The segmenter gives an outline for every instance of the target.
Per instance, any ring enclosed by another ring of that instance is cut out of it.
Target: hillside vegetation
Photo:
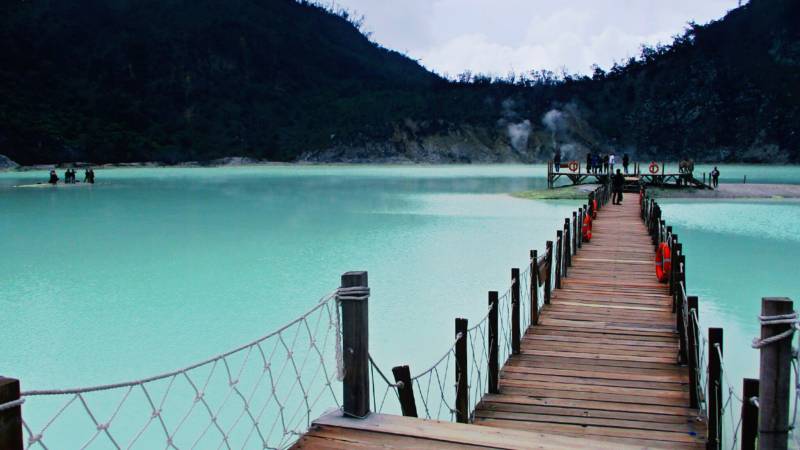
[[[233,155],[267,160],[478,162],[532,161],[549,158],[555,145],[576,158],[588,150],[622,150],[641,158],[800,162],[800,26],[800,2],[793,0],[754,0],[710,25],[693,25],[670,46],[644,50],[641,57],[590,77],[557,77],[544,71],[504,80],[465,75],[458,81],[443,80],[409,58],[370,42],[345,14],[333,14],[317,6],[292,0],[123,0],[25,1],[13,0],[0,4],[0,151],[21,164],[73,161],[111,162],[208,160]]]

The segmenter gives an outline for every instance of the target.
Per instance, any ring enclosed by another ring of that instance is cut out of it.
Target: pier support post
[[[537,250],[530,250],[530,280],[529,284],[530,294],[530,322],[531,326],[535,326],[538,322],[539,294],[539,275],[538,252]]]
[[[690,408],[697,409],[699,404],[698,397],[698,361],[699,357],[697,343],[698,333],[700,332],[698,323],[698,328],[695,327],[692,318],[692,311],[699,317],[698,297],[691,295],[688,299],[688,307],[689,315],[687,335],[688,337],[688,358],[690,394]]]
[[[499,335],[498,331],[499,327],[498,316],[498,291],[490,291],[488,295],[488,303],[490,309],[488,319],[488,344],[489,348],[488,353],[488,391],[491,395],[499,393]]]
[[[560,289],[561,287],[562,260],[563,248],[563,233],[562,229],[557,231],[556,248],[556,252],[555,257],[556,261],[555,274],[555,288]]]
[[[418,417],[413,390],[413,382],[411,381],[410,370],[409,366],[394,366],[392,370],[397,388],[402,415],[408,417]]]
[[[512,268],[511,271],[512,284],[511,289],[511,346],[512,354],[517,355],[520,353],[521,327],[520,322],[520,299],[521,297],[520,268]]]
[[[576,225],[576,243],[577,241],[576,255],[578,249],[582,248],[582,240],[583,242],[581,229],[584,219],[584,210],[581,206],[578,210]]]
[[[20,401],[20,385],[19,380],[10,378],[0,377],[0,406],[7,405],[6,409],[0,409],[0,449],[17,450],[23,450],[22,418],[21,413],[21,405],[12,406],[16,402]]]
[[[544,304],[550,304],[551,297],[552,283],[551,276],[552,278],[553,251],[553,241],[546,241],[546,261],[547,269],[545,282],[544,287]]]
[[[708,433],[707,450],[721,450],[722,415],[723,398],[722,389],[722,365],[721,356],[723,353],[723,328],[709,328],[708,335],[708,351],[709,355],[708,372]]]
[[[341,303],[342,315],[342,333],[343,359],[345,374],[343,382],[343,414],[350,417],[362,418],[370,414],[369,350],[368,346],[369,340],[368,305],[369,294],[368,283],[368,275],[366,271],[346,272],[341,277],[341,289],[337,296],[337,301]]]
[[[758,441],[760,449],[777,450],[787,449],[790,399],[790,381],[791,375],[792,343],[791,335],[760,347],[759,396],[759,426]],[[762,298],[761,317],[785,316],[793,313],[793,301],[787,298]],[[761,324],[761,341],[790,331],[792,323]]]
[[[456,421],[459,423],[469,423],[469,402],[468,398],[469,392],[468,376],[469,370],[467,360],[468,336],[468,320],[463,318],[457,318],[455,321],[455,335],[457,339],[455,347],[455,363],[456,399],[455,403],[456,415]]]
[[[741,418],[742,420],[741,433],[741,450],[756,450],[756,440],[758,433],[759,408],[750,400],[759,396],[759,379],[744,378],[743,381]]]

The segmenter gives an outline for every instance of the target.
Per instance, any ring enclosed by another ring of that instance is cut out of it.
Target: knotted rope
[[[345,377],[345,370],[343,358],[342,341],[341,328],[341,314],[340,310],[341,306],[341,301],[367,301],[371,293],[369,287],[361,286],[355,286],[353,287],[341,287],[337,289],[335,297],[336,298],[335,315],[335,327],[337,331],[335,334],[335,345],[336,375],[338,381],[343,381]]]
[[[764,339],[754,338],[752,344],[752,348],[759,349],[773,343],[787,338],[791,338],[800,325],[800,321],[796,312],[793,312],[789,314],[770,316],[759,316],[759,321],[762,326],[769,325],[790,324],[791,326],[783,332],[773,336]]]

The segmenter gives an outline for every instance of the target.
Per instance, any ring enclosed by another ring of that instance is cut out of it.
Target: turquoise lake
[[[546,186],[544,166],[268,166],[264,167],[126,169],[98,170],[95,186],[58,188],[13,188],[46,179],[46,172],[0,173],[0,352],[3,375],[20,378],[24,389],[61,388],[122,381],[182,367],[265,334],[310,308],[318,299],[338,286],[340,274],[351,269],[370,271],[370,350],[381,368],[408,363],[412,369],[426,367],[452,343],[455,317],[477,320],[486,312],[486,291],[507,289],[511,267],[525,267],[530,249],[541,250],[579,201],[534,201],[511,198],[507,193]],[[664,218],[681,237],[687,257],[689,293],[700,297],[701,325],[725,327],[725,365],[738,393],[742,376],[757,377],[758,353],[749,346],[759,329],[756,318],[762,296],[786,296],[800,302],[796,255],[800,254],[800,201],[714,201],[664,200]],[[800,184],[800,167],[721,166],[722,182],[739,182],[745,174],[749,182]]]

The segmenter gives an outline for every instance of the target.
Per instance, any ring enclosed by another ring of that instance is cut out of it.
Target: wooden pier
[[[592,240],[573,256],[568,276],[561,280],[561,289],[554,290],[550,304],[544,306],[538,325],[531,326],[522,341],[520,354],[511,356],[500,374],[500,394],[487,394],[476,410],[474,424],[564,434],[648,447],[705,448],[706,425],[696,410],[689,407],[689,370],[676,364],[679,341],[668,285],[659,283],[653,272],[653,243],[641,219],[637,196],[627,196],[622,206],[610,205],[603,209],[594,226]]]
[[[678,172],[669,172],[667,162],[652,162],[643,167],[640,163],[629,164],[629,173],[623,172],[625,179],[626,192],[638,192],[643,187],[654,187],[677,188],[688,187],[700,189],[713,189],[705,180],[705,175],[703,180],[697,179],[691,171],[683,171],[678,168]],[[608,182],[609,178],[617,169],[624,170],[620,163],[613,166],[613,173],[609,170],[590,170],[584,167],[577,161],[572,161],[556,165],[552,160],[547,163],[547,182],[548,188],[553,189],[560,180],[568,180],[569,184],[563,185],[597,184],[604,184]]]
[[[653,269],[654,246],[650,231],[643,223],[638,195],[627,195],[622,205],[608,205],[599,212],[593,227],[593,236],[556,274],[556,288],[520,342],[520,347],[500,370],[497,392],[485,394],[476,408],[470,425],[377,414],[361,420],[342,417],[339,411],[320,418],[294,448],[587,448],[610,449],[639,448],[706,448],[707,425],[699,410],[690,406],[690,367],[678,365],[680,338],[669,285],[658,282]],[[564,246],[578,243],[565,227]]]

